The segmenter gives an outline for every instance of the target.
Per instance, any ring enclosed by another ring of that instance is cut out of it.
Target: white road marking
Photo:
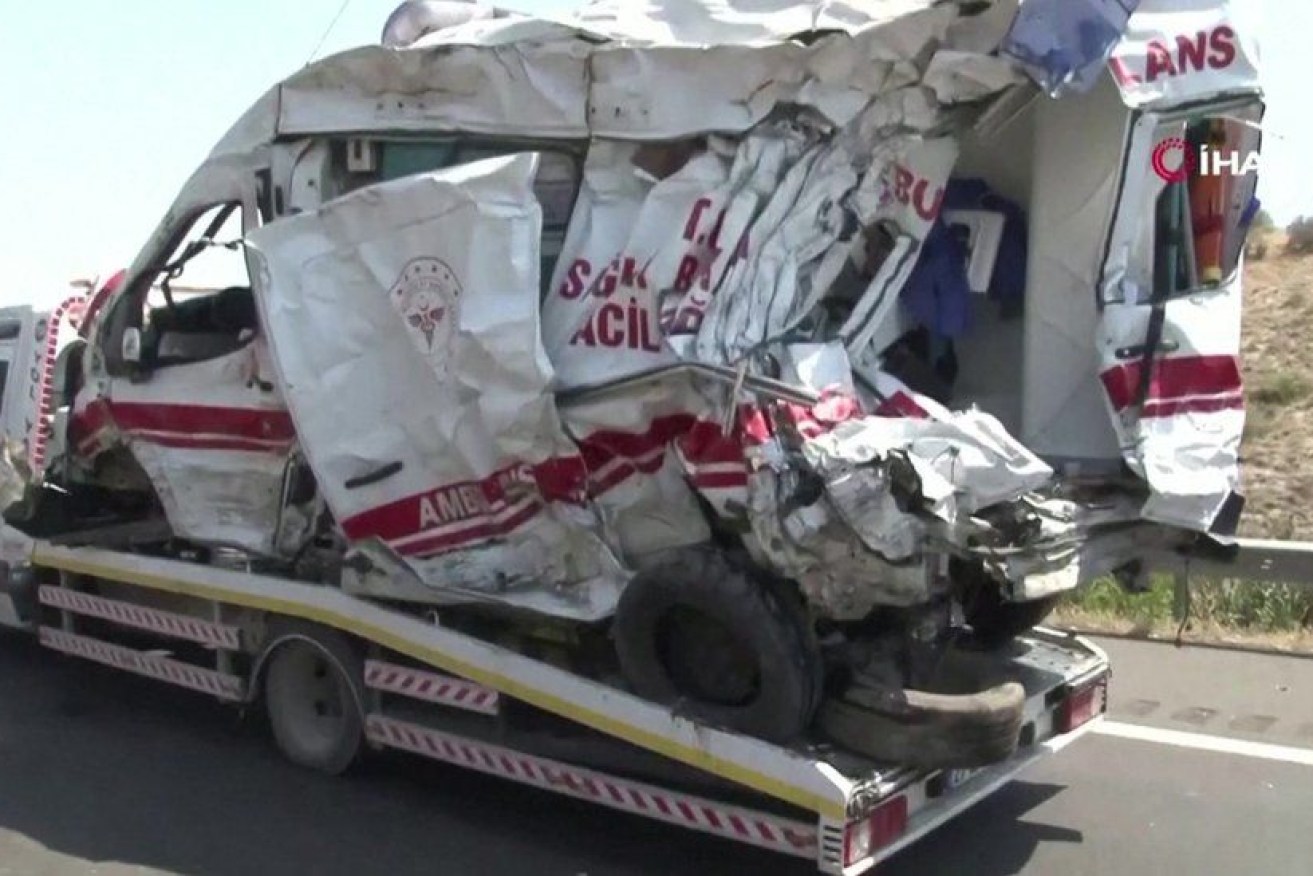
[[[1284,746],[1231,738],[1109,721],[1105,720],[1094,727],[1092,732],[1113,737],[1213,752],[1289,763],[1313,767],[1313,749]]]

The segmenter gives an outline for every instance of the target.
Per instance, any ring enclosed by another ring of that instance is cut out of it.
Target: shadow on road
[[[258,720],[237,721],[232,711],[201,697],[46,653],[27,641],[0,635],[0,871],[84,874],[100,863],[199,876],[422,874],[645,876],[697,874],[806,874],[812,865],[685,832],[441,765],[400,757],[375,757],[349,777],[333,779],[291,767],[278,757]],[[983,876],[1018,872],[1040,842],[1081,840],[1079,833],[1016,820],[1061,790],[1057,785],[1014,785],[881,868],[881,874],[967,872]]]
[[[945,825],[929,837],[911,846],[879,869],[880,876],[922,876],[929,873],[969,873],[973,876],[1009,876],[1022,872],[1042,843],[1082,843],[1083,833],[1069,828],[1024,820],[1025,816],[1065,790],[1064,786],[1019,781],[1013,783]]]

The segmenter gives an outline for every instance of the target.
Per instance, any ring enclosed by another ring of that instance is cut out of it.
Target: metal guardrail
[[[1217,578],[1236,578],[1254,582],[1287,584],[1313,588],[1313,542],[1304,542],[1242,538],[1236,540],[1237,548],[1233,557],[1164,555],[1154,565],[1162,570],[1192,577]]]

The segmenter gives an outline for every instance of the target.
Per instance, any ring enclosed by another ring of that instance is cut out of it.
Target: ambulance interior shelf
[[[982,295],[997,305],[1001,319],[1014,319],[1021,315],[1026,281],[1027,257],[1027,224],[1023,208],[998,194],[981,178],[953,178],[946,187],[941,213],[923,244],[916,266],[900,294],[900,306],[913,327],[884,351],[885,369],[912,388],[946,405],[951,404],[958,371],[956,343],[967,335],[978,321],[973,316]]]
[[[1206,114],[1162,121],[1154,135],[1156,167],[1145,208],[1151,218],[1135,245],[1136,253],[1127,266],[1139,304],[1153,304],[1229,284],[1238,268],[1246,234],[1259,205],[1255,195],[1258,174],[1235,164],[1258,150],[1260,135],[1256,127],[1261,108],[1256,104],[1222,114]]]

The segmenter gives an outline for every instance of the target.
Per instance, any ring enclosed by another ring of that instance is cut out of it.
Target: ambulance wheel
[[[809,727],[820,700],[823,672],[820,651],[799,600],[792,599],[781,583],[749,571],[715,548],[701,547],[673,550],[649,564],[627,585],[618,605],[613,628],[622,673],[637,694],[704,723],[729,728],[772,741],[788,741]]]
[[[972,631],[974,641],[987,648],[999,648],[1043,623],[1060,601],[1060,596],[1049,596],[1035,600],[1020,602],[1006,602],[1000,598],[983,600],[975,605],[965,618]]]
[[[329,774],[341,774],[354,762],[362,748],[364,739],[361,688],[362,668],[360,660],[345,638],[332,631],[317,631],[312,635],[297,634],[276,645],[269,658],[264,678],[264,699],[274,738],[280,750],[293,763]]]
[[[950,565],[950,575],[958,591],[966,623],[972,629],[972,643],[987,649],[998,649],[1042,623],[1060,601],[1061,594],[1044,597],[1035,600],[1016,602],[1005,600],[999,584],[980,567],[955,560]]]

